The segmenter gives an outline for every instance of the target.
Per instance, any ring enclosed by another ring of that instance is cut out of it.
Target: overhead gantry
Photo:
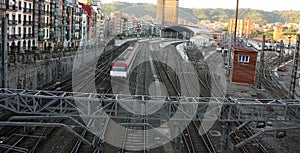
[[[56,91],[28,90],[14,89],[0,89],[0,107],[4,109],[10,110],[18,115],[12,117],[7,121],[1,121],[0,126],[34,126],[57,127],[62,127],[87,144],[92,145],[100,145],[89,141],[82,137],[78,133],[73,130],[74,126],[79,127],[92,133],[99,139],[105,139],[105,135],[108,125],[111,120],[119,120],[118,124],[124,126],[143,126],[152,127],[147,123],[143,124],[139,123],[134,124],[133,122],[127,123],[126,120],[167,121],[172,121],[172,123],[165,125],[170,128],[174,128],[177,124],[180,128],[182,122],[192,121],[211,122],[219,121],[224,123],[226,132],[223,133],[223,144],[228,144],[228,138],[232,132],[237,131],[250,122],[255,122],[259,123],[266,122],[289,122],[293,123],[300,122],[300,100],[279,100],[271,99],[267,100],[251,99],[240,99],[228,98],[206,97],[155,97],[143,95],[128,95],[110,94],[88,93],[83,93]],[[135,113],[130,111],[130,105],[126,105],[128,108],[121,108],[125,104],[134,103],[141,103],[144,111],[139,115],[132,115],[128,118],[128,113]],[[45,123],[30,121],[27,120],[50,120],[57,118],[70,119],[73,123],[69,125],[60,123]],[[232,147],[239,147],[248,142],[267,131],[262,131]],[[292,130],[300,127],[281,127],[271,130],[273,131]],[[162,108],[158,111],[153,113],[146,112],[154,106],[159,106]],[[84,118],[86,124],[83,124],[74,119],[79,117]],[[235,122],[243,123],[236,127],[232,127]]]

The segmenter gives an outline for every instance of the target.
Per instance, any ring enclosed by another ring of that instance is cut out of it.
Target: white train
[[[134,44],[127,48],[116,60],[112,62],[110,72],[110,76],[113,78],[127,78],[128,74],[129,69],[130,71],[130,67],[131,67],[136,55],[136,45],[134,42]]]
[[[264,50],[275,51],[280,51],[279,48],[280,50],[279,45],[280,44],[276,41],[268,38],[268,40],[267,38],[265,42],[265,46]],[[262,50],[262,38],[254,38],[250,40],[249,40],[247,44],[247,47],[250,47],[251,46],[257,50],[260,51]]]

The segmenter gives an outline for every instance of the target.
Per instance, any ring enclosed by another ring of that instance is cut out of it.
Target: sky
[[[300,0],[239,0],[239,8],[249,8],[268,11],[279,10],[295,10],[300,11]],[[179,0],[179,5],[180,7],[191,8],[220,8],[231,9],[235,9],[237,0]],[[118,1],[134,3],[139,3],[137,2],[144,3],[149,3],[156,4],[158,0],[101,0],[103,4],[104,3],[108,3],[114,1]]]

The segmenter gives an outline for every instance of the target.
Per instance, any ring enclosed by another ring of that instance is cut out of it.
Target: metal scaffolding
[[[122,116],[122,110],[115,109],[121,104],[134,102],[146,104],[159,104],[163,103],[165,108],[165,114],[159,117],[153,116],[141,116],[151,120],[167,120],[171,119],[180,121],[182,120],[181,115],[174,119],[175,112],[167,108],[171,105],[174,105],[180,111],[188,116],[189,112],[185,112],[184,108],[195,109],[190,111],[197,111],[196,109],[206,108],[209,106],[213,106],[210,111],[222,112],[222,114],[217,117],[218,121],[234,122],[239,121],[243,122],[247,121],[251,121],[255,122],[260,121],[278,121],[278,117],[283,119],[279,121],[300,121],[299,116],[300,118],[300,101],[296,100],[276,100],[272,99],[268,100],[250,99],[236,99],[232,98],[228,99],[224,98],[202,97],[176,97],[176,99],[169,97],[155,97],[143,95],[129,95],[86,93],[55,91],[29,90],[15,89],[4,89],[0,88],[0,107],[11,111],[20,114],[49,115],[78,116],[80,112],[81,117],[86,117],[105,118],[109,117],[113,119],[118,118],[127,119],[127,116]],[[203,120],[204,116],[207,112],[198,112],[194,118],[195,121]],[[105,109],[107,115],[101,115],[99,112]],[[95,109],[97,105],[99,109]],[[69,110],[66,113],[65,110]]]
[[[0,126],[29,126],[62,127],[87,144],[100,147],[92,142],[90,142],[72,129],[73,126],[79,127],[92,133],[100,139],[104,139],[108,122],[112,119],[119,119],[125,123],[119,122],[120,125],[133,126],[152,126],[148,124],[134,123],[127,124],[125,120],[144,120],[151,121],[155,120],[159,121],[166,120],[164,121],[186,122],[186,120],[191,120],[204,122],[217,121],[223,122],[225,125],[229,125],[224,137],[224,145],[230,140],[227,139],[233,129],[238,131],[240,127],[234,128],[230,128],[230,123],[237,122],[247,123],[252,122],[300,122],[300,101],[296,100],[281,100],[267,99],[263,100],[255,99],[215,98],[211,97],[155,97],[143,95],[100,94],[96,93],[84,93],[56,91],[29,90],[13,89],[0,89],[0,108],[8,110],[23,116],[10,117],[9,121],[0,122]],[[60,123],[25,122],[29,119],[33,120],[37,119],[49,120],[55,118],[63,118],[72,120],[72,124],[68,125]],[[134,115],[128,116],[128,110],[132,103],[140,103],[140,106],[144,107],[145,112],[139,112],[146,115]],[[152,108],[150,104],[161,106],[160,111],[148,115],[146,111]],[[79,117],[84,118],[89,120],[88,125],[84,125],[76,120]],[[239,147],[262,133],[258,134],[238,144],[234,147]],[[100,131],[93,131],[93,126],[102,127]],[[92,123],[101,120],[101,123]]]

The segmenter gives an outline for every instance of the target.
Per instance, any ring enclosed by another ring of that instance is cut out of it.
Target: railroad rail
[[[138,120],[151,120],[156,121],[165,120],[186,121],[183,118],[174,116],[174,110],[166,109],[171,106],[175,107],[177,111],[187,114],[190,113],[180,107],[185,105],[194,106],[200,108],[205,108],[210,105],[215,106],[210,112],[215,115],[215,117],[205,118],[205,114],[199,111],[192,121],[201,121],[206,120],[210,121],[231,122],[257,122],[261,121],[286,122],[299,122],[300,112],[300,101],[296,100],[256,99],[244,99],[208,97],[198,97],[178,96],[167,98],[164,96],[135,95],[114,94],[94,93],[71,92],[36,90],[8,89],[0,89],[0,107],[24,115],[33,115],[40,116],[44,119],[50,116],[53,117],[67,117],[74,120],[79,117],[78,112],[88,110],[88,111],[80,116],[96,119],[98,118],[128,120],[128,116],[115,108],[122,102],[129,102],[136,98],[137,103],[151,103],[156,104],[165,103],[164,107],[165,111],[162,117],[148,116],[130,116],[131,121]],[[73,134],[84,143],[90,145],[95,145],[85,137],[82,131],[73,131],[74,124],[62,123],[50,123],[28,122],[24,120],[7,122],[1,120],[0,125],[5,126],[38,127],[63,127],[69,132]],[[75,99],[80,99],[85,106],[85,110],[74,105]],[[94,133],[83,125],[79,123],[75,123],[75,125],[89,132]],[[105,114],[94,113],[101,110],[106,107]],[[222,114],[214,114],[219,109],[224,110]],[[93,109],[94,106],[99,106],[98,110]],[[241,145],[241,141],[237,146],[238,147]],[[98,136],[102,139],[104,137]]]
[[[274,76],[273,72],[274,66],[279,65],[277,64],[281,62],[281,59],[279,58],[275,58],[277,59],[271,59],[267,60],[268,62],[269,60],[268,65],[265,69],[263,75],[264,79],[263,84],[266,89],[269,90],[272,96],[278,99],[287,99],[288,97],[288,93],[287,89],[282,86]],[[288,60],[292,58],[292,56],[288,57],[283,60]]]
[[[34,152],[39,144],[44,140],[49,137],[49,135],[55,131],[55,127],[51,126],[50,127],[46,126],[45,127],[35,126],[27,128],[27,132],[20,132],[16,131],[20,128],[17,126],[14,128],[8,128],[4,134],[10,136],[5,139],[5,144],[1,144],[1,148],[6,148],[5,152],[8,152],[12,150],[23,152]],[[95,70],[96,78],[96,83],[98,83],[109,75],[106,74],[109,72],[109,62],[116,57],[132,42],[128,42],[121,46],[105,52],[101,55],[99,59],[102,62],[98,62],[97,69]],[[68,91],[72,90],[72,76],[68,76],[68,77],[51,85],[44,87],[45,90],[50,90],[54,91],[61,90]],[[83,147],[91,149],[92,147],[89,145],[82,145],[82,139],[78,139],[75,144],[71,152],[75,152],[80,151]],[[85,137],[88,136],[88,140],[92,141],[94,136],[90,131],[84,129],[78,131],[82,131],[81,137]],[[14,114],[8,111],[3,118],[11,118]],[[58,119],[50,122],[58,123],[64,123],[64,119]],[[49,123],[49,120],[42,119],[37,122],[42,123]],[[59,103],[53,101],[52,106],[58,106]],[[35,102],[31,99],[27,100],[27,104]],[[81,71],[83,72],[78,75],[84,75],[85,71]],[[68,110],[65,110],[64,113],[68,112]],[[3,134],[3,128],[7,128],[3,126],[2,131]],[[87,151],[87,149],[83,149],[83,150]],[[22,120],[25,121],[24,117]],[[22,133],[18,135],[17,133]]]

